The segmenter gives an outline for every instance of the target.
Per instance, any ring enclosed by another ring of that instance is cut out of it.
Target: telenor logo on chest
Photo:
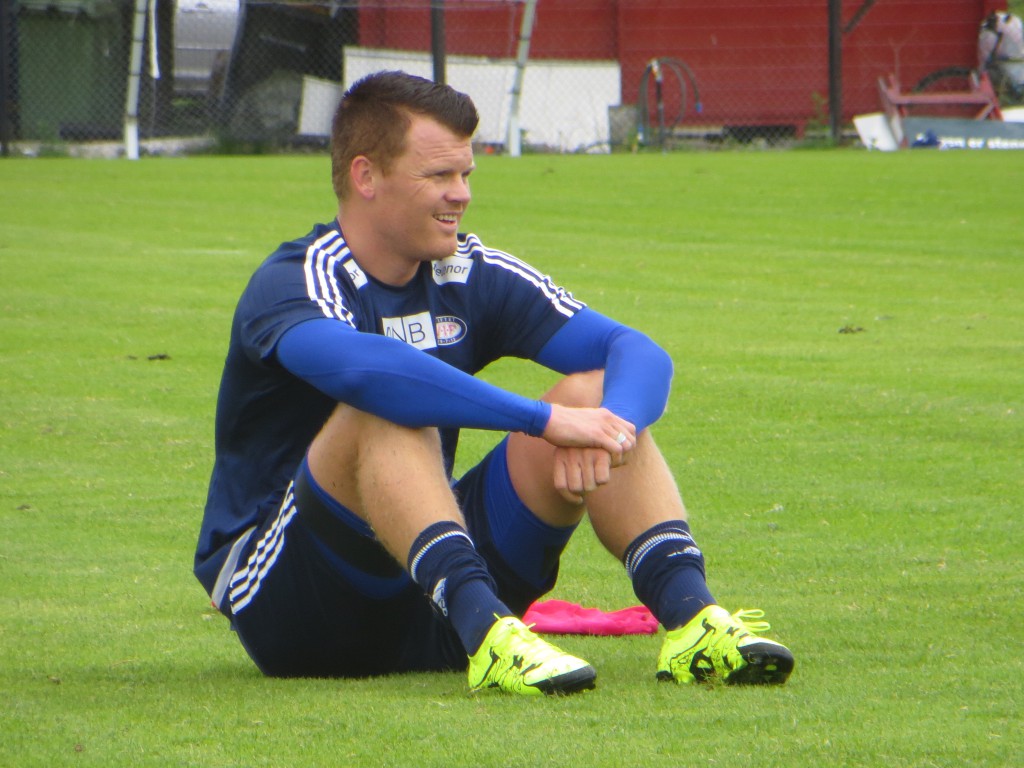
[[[460,283],[465,284],[468,280],[473,263],[472,259],[453,255],[431,263],[431,272],[434,282],[439,285],[450,283]]]

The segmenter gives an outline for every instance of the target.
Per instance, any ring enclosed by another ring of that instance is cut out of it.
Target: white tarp
[[[620,104],[621,74],[618,61],[570,61],[531,60],[526,66],[520,108],[520,125],[524,135],[523,146],[539,146],[564,152],[609,150],[609,108]],[[481,118],[476,138],[478,142],[499,145],[506,144],[511,95],[515,74],[515,60],[448,55],[445,62],[446,78],[451,86],[470,95],[477,107]],[[390,50],[344,47],[345,89],[363,76],[380,70],[397,69],[428,78],[433,74],[431,54]],[[329,135],[329,121],[322,132]]]

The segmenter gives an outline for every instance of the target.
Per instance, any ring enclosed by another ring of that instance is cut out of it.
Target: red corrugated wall
[[[622,104],[637,104],[642,75],[652,57],[685,61],[696,77],[704,111],[697,117],[689,104],[687,122],[734,125],[803,125],[827,117],[828,73],[828,0],[738,0],[717,6],[705,0],[540,0],[530,54],[533,59],[616,59],[622,64]],[[843,116],[879,110],[876,82],[879,77],[895,72],[908,87],[937,67],[974,64],[977,27],[986,13],[1004,6],[990,0],[844,0],[842,4],[843,34]],[[514,57],[523,5],[496,1],[492,7],[458,0],[446,0],[446,49],[450,54]],[[366,8],[360,12],[360,43],[367,46],[423,50],[430,49],[430,10],[426,4],[417,8]],[[665,89],[667,111],[678,110],[679,89],[669,82]]]

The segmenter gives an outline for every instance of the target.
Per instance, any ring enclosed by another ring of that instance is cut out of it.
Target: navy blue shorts
[[[404,570],[376,541],[368,525],[317,487],[303,461],[278,510],[253,533],[241,554],[220,607],[229,617],[246,651],[266,675],[292,677],[359,677],[397,672],[465,669],[468,659],[454,632]],[[498,586],[498,596],[519,616],[536,599],[550,590],[557,578],[559,558],[574,528],[554,528],[538,520],[517,496],[510,481],[506,460],[507,438],[453,486],[469,532]]]

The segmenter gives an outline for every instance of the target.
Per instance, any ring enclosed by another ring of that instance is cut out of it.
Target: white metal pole
[[[149,64],[151,76],[155,80],[159,80],[161,76],[159,64],[157,28],[158,19],[157,8],[157,0],[149,0],[148,9],[148,14],[149,54]]]
[[[513,157],[520,157],[521,151],[520,109],[522,87],[525,68],[528,60],[530,44],[534,23],[537,0],[526,0],[523,13],[518,45],[514,79],[511,93],[510,110],[507,141],[508,154]]]
[[[147,7],[147,0],[136,0],[133,28],[133,35],[129,66],[129,74],[126,101],[124,125],[124,141],[126,158],[137,161],[139,154],[138,114],[139,95],[141,80],[142,59],[145,34]]]

